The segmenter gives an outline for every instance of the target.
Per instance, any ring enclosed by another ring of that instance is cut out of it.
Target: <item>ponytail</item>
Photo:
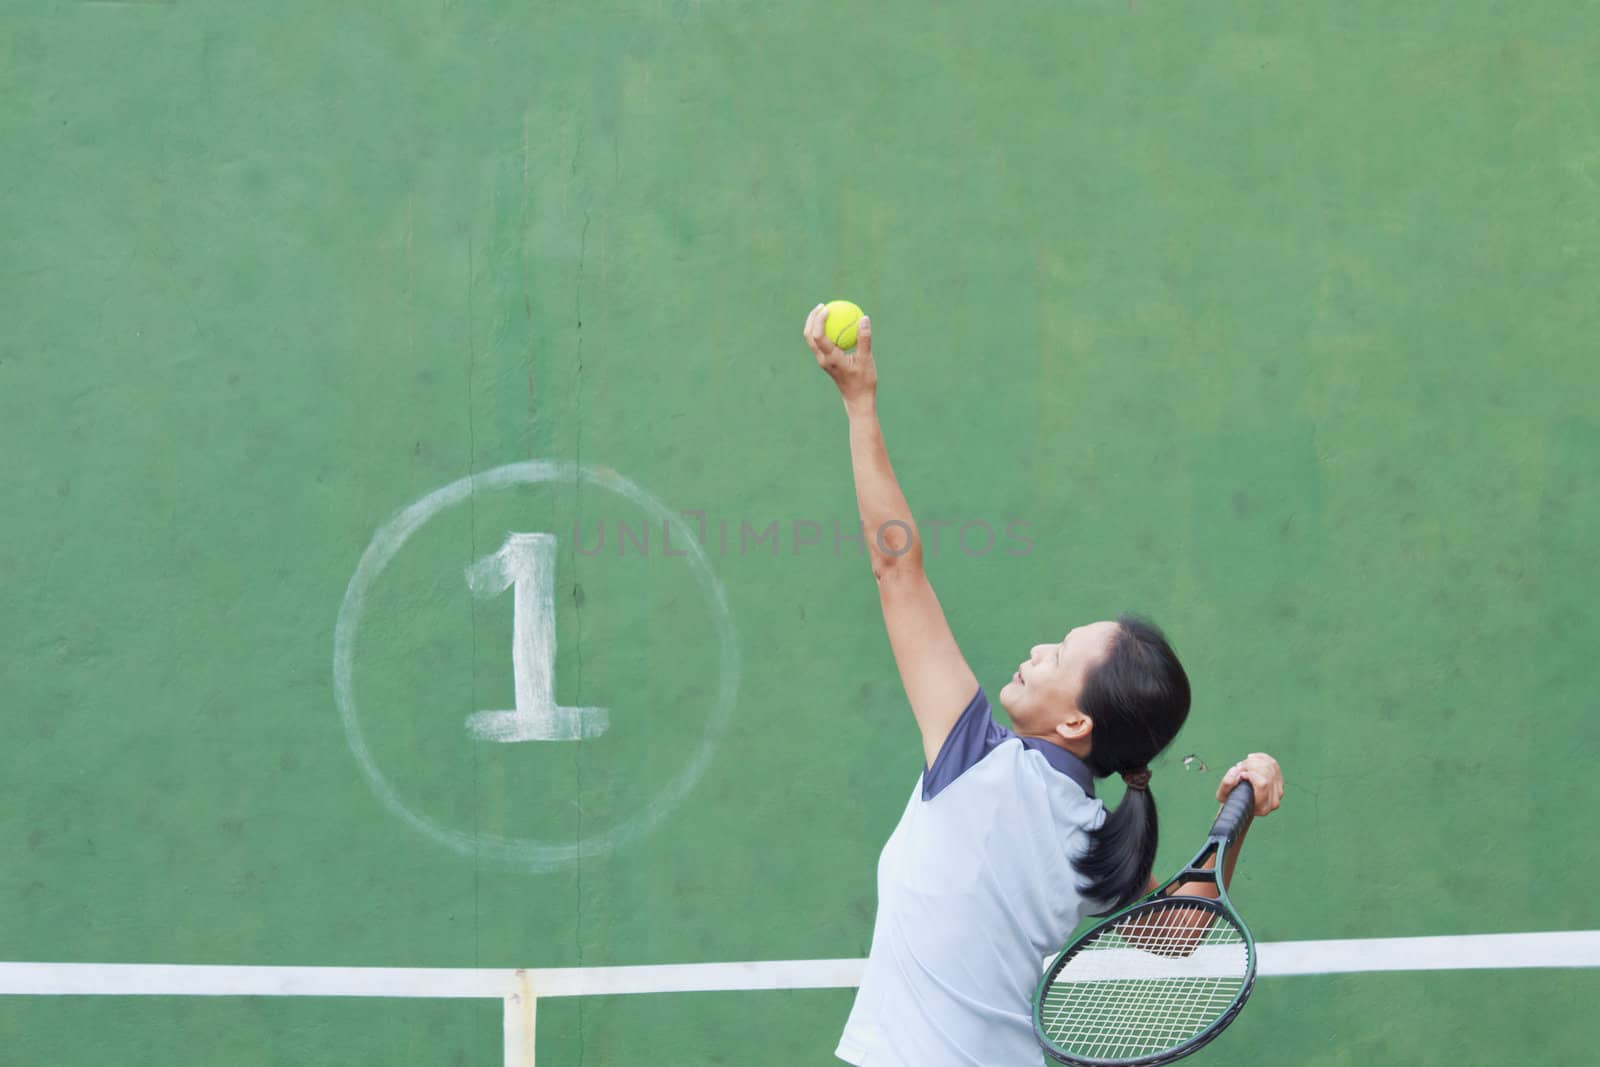
[[[1174,739],[1187,717],[1191,693],[1185,672],[1161,631],[1145,619],[1124,615],[1105,659],[1087,674],[1079,699],[1079,709],[1093,721],[1088,764],[1098,778],[1114,773],[1143,774],[1099,827],[1091,831],[1089,848],[1073,865],[1086,882],[1081,891],[1090,900],[1110,902],[1104,915],[1134,901],[1144,893],[1153,868],[1158,842],[1158,822],[1155,802],[1147,787],[1149,762]]]
[[[1155,801],[1147,789],[1129,788],[1120,804],[1109,813],[1101,826],[1090,832],[1090,845],[1086,853],[1075,862],[1075,870],[1088,881],[1081,891],[1089,900],[1113,902],[1099,916],[1120,909],[1143,895],[1152,871],[1158,845],[1158,821]]]

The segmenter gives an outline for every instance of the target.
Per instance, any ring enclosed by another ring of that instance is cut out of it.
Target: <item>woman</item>
[[[922,548],[912,516],[889,463],[875,409],[876,376],[870,320],[861,319],[855,353],[845,354],[824,335],[825,308],[815,307],[803,331],[819,365],[837,384],[847,412],[858,506],[893,654],[922,739],[926,768],[879,860],[877,916],[864,978],[835,1054],[863,1067],[1002,1067],[1043,1062],[1031,1026],[1030,1000],[1046,954],[1058,948],[1085,914],[1106,912],[1151,891],[1158,827],[1147,765],[1174,737],[1186,718],[1191,693],[1184,670],[1159,629],[1133,616],[1074,627],[1062,640],[1036,645],[998,696],[1015,729],[1006,729],[991,720],[988,700],[956,644],[922,565]],[[1256,752],[1223,775],[1218,800],[1243,778],[1254,786],[1256,816],[1274,811],[1283,795],[1281,772],[1272,757]],[[1094,794],[1093,778],[1120,773],[1129,787],[1121,804],[1109,814]],[[1175,891],[1215,897],[1215,886],[1193,882]],[[1234,848],[1223,876],[1231,879]]]

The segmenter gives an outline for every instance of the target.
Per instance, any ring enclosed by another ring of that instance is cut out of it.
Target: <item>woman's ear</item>
[[[1092,720],[1077,709],[1073,709],[1062,721],[1056,724],[1055,731],[1065,742],[1078,743],[1087,742],[1091,737],[1093,726]]]

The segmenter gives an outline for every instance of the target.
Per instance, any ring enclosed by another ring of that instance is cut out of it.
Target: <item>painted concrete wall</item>
[[[0,12],[0,441],[8,505],[0,536],[6,652],[0,657],[0,959],[365,966],[563,966],[860,956],[870,937],[876,856],[920,770],[920,752],[857,549],[842,411],[798,336],[807,308],[846,295],[872,312],[890,452],[920,520],[950,523],[928,565],[965,653],[992,690],[1034,643],[1128,608],[1165,625],[1195,681],[1192,723],[1155,772],[1169,866],[1210,819],[1217,769],[1253,748],[1278,754],[1290,778],[1286,808],[1251,836],[1236,895],[1264,940],[1593,928],[1597,852],[1572,845],[1598,807],[1594,598],[1600,249],[1600,36],[1592,4],[931,3],[119,4],[36,0]],[[0,1046],[25,1064],[492,1063],[500,1053],[495,1005],[405,1002],[0,999]],[[1600,976],[1593,973],[1308,978],[1268,989],[1200,1062],[1225,1063],[1268,1046],[1283,1064],[1580,1061]],[[849,992],[560,1000],[540,1011],[543,1063],[828,1063]],[[496,740],[475,715],[542,710],[585,740]],[[545,563],[482,564],[517,534],[548,534]]]

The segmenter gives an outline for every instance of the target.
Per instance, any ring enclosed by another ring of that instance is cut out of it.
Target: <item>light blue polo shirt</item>
[[[1006,1067],[1044,1063],[1032,1030],[1031,1001],[1046,955],[1058,950],[1084,914],[1101,906],[1080,896],[1072,861],[1088,848],[1088,832],[1102,825],[1106,810],[1094,796],[1089,768],[1063,748],[1038,739],[1021,738],[993,721],[986,695],[980,687],[948,736],[931,767],[925,769],[878,861],[878,905],[871,948],[860,989],[835,1054],[859,1067]]]

